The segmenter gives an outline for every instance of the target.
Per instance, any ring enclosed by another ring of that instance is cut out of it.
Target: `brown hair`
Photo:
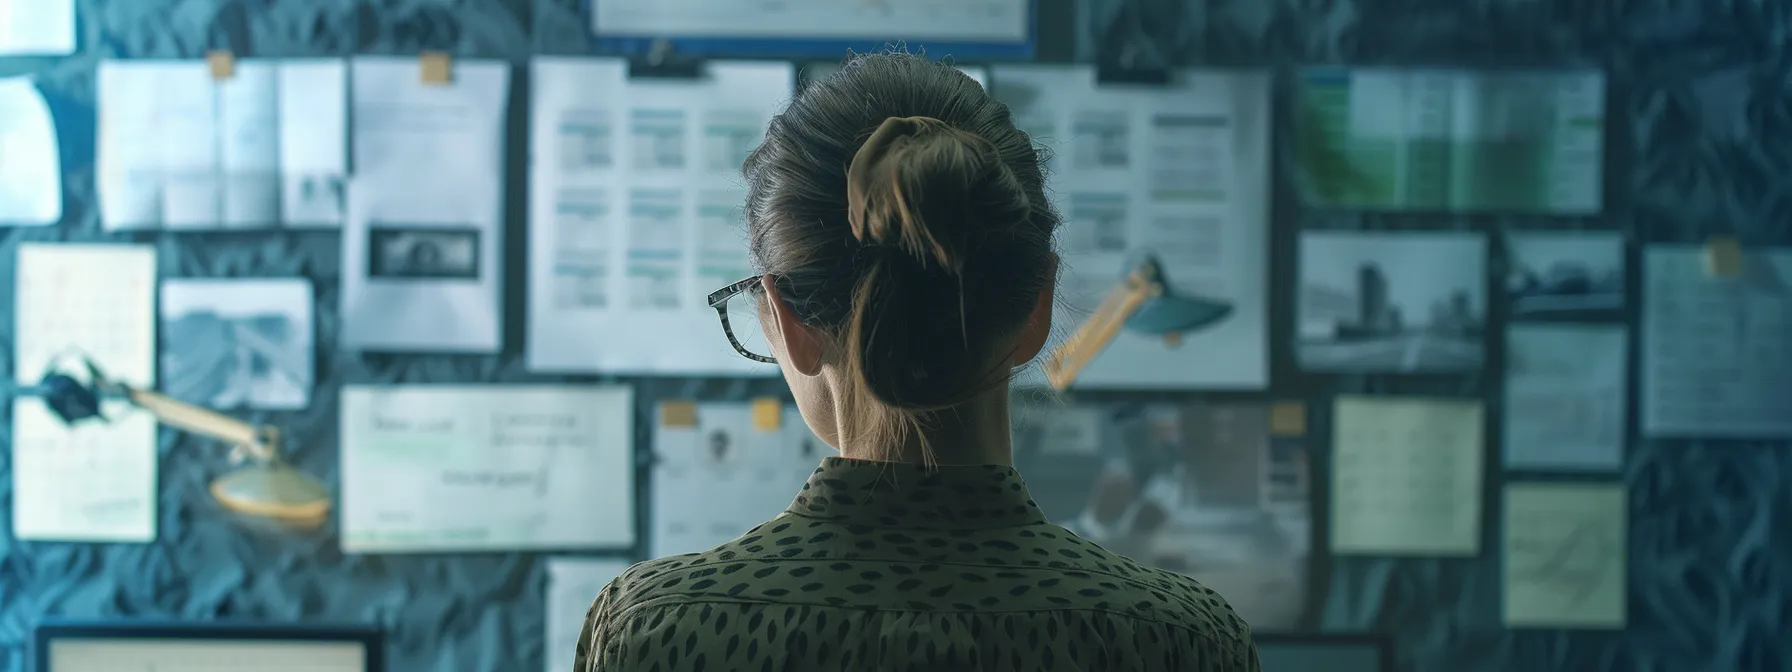
[[[763,143],[746,159],[747,215],[752,254],[761,272],[771,275],[785,303],[803,323],[834,335],[844,367],[856,386],[840,399],[849,440],[867,446],[873,458],[886,456],[932,417],[1008,380],[1007,355],[993,351],[998,339],[1018,331],[1053,278],[1052,236],[1060,220],[1045,194],[1041,151],[1014,125],[1008,107],[992,99],[976,81],[952,67],[906,53],[855,56],[841,71],[804,89],[771,123]]]

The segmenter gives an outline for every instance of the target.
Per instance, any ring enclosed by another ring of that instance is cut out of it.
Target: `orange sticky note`
[[[671,400],[660,403],[660,415],[661,425],[665,427],[686,428],[696,427],[698,423],[697,414],[697,406],[694,401],[682,400]]]
[[[1307,413],[1303,402],[1277,402],[1270,408],[1270,432],[1272,436],[1287,437],[1303,437],[1306,433]]]
[[[420,56],[420,78],[422,83],[439,85],[451,83],[452,79],[452,56],[446,52],[436,51],[425,51]]]
[[[1734,278],[1741,274],[1744,263],[1744,253],[1738,239],[1728,236],[1719,236],[1708,239],[1705,251],[1706,268],[1710,275],[1721,278]]]
[[[234,57],[231,52],[222,50],[212,50],[207,53],[206,59],[211,76],[215,80],[225,80],[234,77]]]
[[[752,403],[752,419],[754,427],[761,431],[777,431],[781,425],[781,416],[782,412],[780,399],[774,398],[757,398]]]

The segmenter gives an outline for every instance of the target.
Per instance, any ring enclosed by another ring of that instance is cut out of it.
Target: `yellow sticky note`
[[[206,59],[211,77],[215,80],[231,79],[234,75],[234,56],[231,52],[223,50],[215,50],[208,52]]]
[[[671,400],[660,403],[660,415],[661,425],[665,427],[685,428],[696,427],[698,423],[697,405],[694,401],[684,400]]]
[[[437,51],[426,51],[420,55],[420,80],[426,84],[449,84],[452,80],[452,58],[449,53]]]
[[[1744,255],[1740,243],[1736,238],[1728,236],[1717,236],[1707,241],[1705,252],[1705,259],[1707,270],[1712,276],[1723,278],[1732,278],[1741,274],[1744,261]]]
[[[1306,423],[1307,415],[1304,403],[1300,402],[1277,402],[1270,407],[1270,432],[1272,436],[1285,437],[1303,437],[1306,433]]]
[[[780,399],[774,398],[759,398],[752,401],[752,419],[754,427],[761,431],[775,431],[780,428],[782,411]]]
[[[1516,483],[1506,486],[1504,508],[1504,623],[1515,628],[1623,629],[1627,619],[1627,521],[1628,499],[1622,484]]]

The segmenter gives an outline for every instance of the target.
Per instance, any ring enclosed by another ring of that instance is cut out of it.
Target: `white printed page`
[[[0,226],[39,226],[57,224],[62,216],[62,167],[60,161],[58,136],[50,108],[29,77],[0,78]]]
[[[1063,306],[1053,318],[1061,331],[1071,333],[1132,269],[1150,257],[1161,265],[1170,297],[1143,306],[1137,315],[1157,309],[1157,327],[1132,322],[1080,374],[1074,385],[1086,389],[1260,389],[1268,383],[1267,326],[1269,79],[1259,72],[1179,71],[1168,86],[1100,85],[1091,66],[1006,66],[992,72],[992,93],[1013,107],[1017,125],[1054,153],[1048,188],[1066,221],[1058,234],[1063,252],[1059,290]]]
[[[545,604],[545,618],[546,672],[565,672],[573,669],[578,640],[590,607],[603,588],[630,566],[629,561],[606,558],[556,557],[547,559],[547,584]]]
[[[103,226],[110,230],[151,229],[211,230],[268,228],[290,222],[315,226],[338,226],[342,218],[342,183],[346,176],[345,62],[332,59],[266,60],[237,60],[230,78],[214,79],[206,62],[199,60],[102,61],[99,70],[99,175]]]
[[[22,55],[31,56],[60,56],[74,53],[77,45],[76,14],[76,0],[0,0],[0,56]]]
[[[1622,465],[1626,425],[1629,340],[1628,330],[1622,325],[1570,325],[1512,324],[1507,331],[1503,455],[1507,468],[1551,470],[1615,470]]]
[[[342,345],[353,350],[476,353],[496,353],[501,347],[504,130],[508,104],[509,66],[501,61],[456,61],[452,84],[423,84],[416,59],[365,57],[353,61],[353,159],[357,173],[348,190],[349,211],[342,238]],[[589,343],[591,331],[580,336]]]
[[[795,407],[783,409],[778,427],[770,430],[754,425],[752,411],[747,404],[715,403],[698,405],[696,426],[658,427],[654,440],[654,473],[650,552],[653,557],[705,551],[743,535],[746,531],[786,510],[817,465],[833,450],[811,434]]]
[[[633,395],[628,387],[409,386],[405,387],[350,387],[343,389],[341,414],[342,524],[345,553],[465,552],[616,547],[634,543]]]
[[[13,402],[12,462],[13,468],[13,533],[19,539],[98,542],[150,542],[156,537],[157,477],[156,423],[152,416],[121,401],[104,403],[105,420],[90,419],[70,428],[37,397],[16,397]],[[155,306],[156,258],[153,246],[52,244],[29,243],[19,246],[16,278],[15,379],[18,384],[37,384],[53,365],[58,371],[81,370],[80,357],[90,358],[108,377],[141,387],[155,381]]]
[[[1792,250],[1781,248],[1746,248],[1740,275],[1734,278],[1713,277],[1707,269],[1702,245],[1656,245],[1646,249],[1641,342],[1642,346],[1642,432],[1652,437],[1760,439],[1792,437],[1792,395],[1786,394],[1792,373]]]
[[[626,63],[615,59],[537,58],[532,65],[532,102],[527,364],[530,371],[697,375],[776,375],[777,368],[741,357],[724,336],[716,312],[704,300],[709,293],[752,274],[743,219],[745,188],[739,172],[746,155],[757,146],[771,117],[790,95],[795,77],[791,64],[710,62],[705,76],[696,80],[627,78]],[[754,324],[736,324],[737,333],[750,337],[759,328]]]
[[[282,185],[280,199],[282,220],[292,227],[340,227],[346,210],[348,102],[347,65],[343,60],[319,60],[284,61],[279,71],[278,94],[280,127],[279,156]]]

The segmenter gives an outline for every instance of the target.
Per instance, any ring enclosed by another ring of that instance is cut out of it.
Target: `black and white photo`
[[[1486,237],[1477,233],[1366,232],[1306,232],[1301,237],[1296,353],[1302,369],[1318,372],[1456,372],[1478,370],[1485,360],[1484,334],[1486,310]]]
[[[307,407],[315,378],[313,291],[310,281],[298,278],[270,279],[172,279],[161,284],[160,380],[162,392],[187,402],[214,409],[298,410]]]
[[[1530,232],[1510,235],[1507,241],[1508,258],[1505,291],[1513,318],[1534,319],[1616,314],[1625,307],[1625,270],[1623,237],[1618,232]]]
[[[376,279],[476,280],[480,277],[479,231],[471,228],[376,225],[369,228],[369,277]]]

